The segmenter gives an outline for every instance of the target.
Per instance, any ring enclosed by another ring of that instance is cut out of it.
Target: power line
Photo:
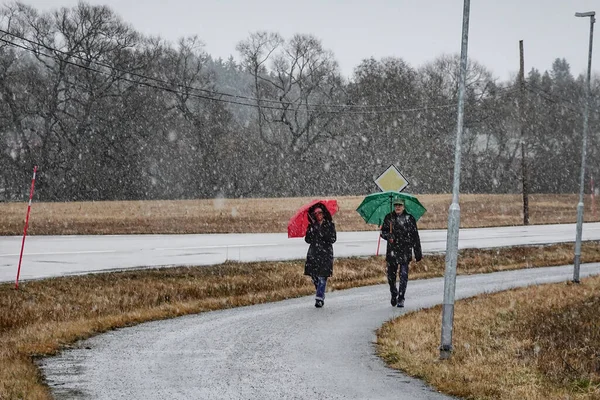
[[[244,103],[239,101],[222,99],[215,97],[191,93],[183,93],[179,90],[173,89],[169,87],[158,86],[145,82],[137,81],[124,77],[117,77],[117,79],[144,86],[177,94],[188,95],[197,98],[250,107],[276,110],[281,111],[283,107],[275,107],[267,105],[260,105],[261,102],[278,104],[282,106],[290,106],[294,103],[265,99],[261,99],[231,94],[179,84],[175,84],[177,87],[189,90],[194,90],[209,93],[215,95],[253,101],[257,102],[257,104]],[[309,111],[333,114],[352,114],[397,113],[424,111],[435,109],[439,109],[455,107],[455,104],[438,105],[399,109],[354,111],[353,108],[380,108],[389,107],[389,105],[350,105],[328,104],[306,104],[305,106]],[[124,74],[166,85],[174,85],[171,83],[157,78],[151,77],[125,70],[96,61],[87,59],[20,36],[4,30],[0,28],[0,32],[10,36],[27,42],[33,45],[45,48],[50,51],[62,54],[86,62],[92,63],[105,68]],[[0,41],[33,53],[53,59],[54,57],[38,50],[1,38]],[[97,73],[111,76],[107,72],[66,60],[61,60],[62,62]],[[339,110],[309,110],[318,107],[342,108]]]
[[[50,51],[62,54],[82,61],[91,63],[122,73],[129,74],[129,75],[167,85],[173,85],[173,83],[156,78],[121,69],[95,60],[89,60],[78,55],[69,53],[36,41],[31,40],[7,31],[0,29],[0,33],[3,33],[37,46],[42,47]],[[232,97],[245,100],[257,100],[254,98],[224,93],[207,89],[194,87],[180,84],[174,84],[181,88],[203,92],[210,94],[229,97]],[[14,42],[3,41],[26,50],[37,52],[37,50],[15,44]],[[272,100],[261,100],[267,102],[271,102],[279,104],[286,104],[288,103]],[[62,60],[76,66],[85,67],[78,64],[75,64]],[[40,52],[39,54],[49,57],[53,57]]]
[[[578,113],[581,111],[573,105],[573,102],[553,93],[551,93],[539,87],[532,84],[526,82],[525,85],[526,89],[531,92],[538,95],[542,98],[549,102],[566,107],[568,109],[574,111]]]
[[[554,97],[558,99],[562,102],[574,105],[573,101],[571,99],[567,99],[555,93],[549,91],[534,84],[527,82],[526,81],[526,85],[530,86],[533,89],[539,92],[542,92],[549,96]]]
[[[253,107],[257,107],[256,105],[227,100],[191,93],[185,93],[168,87],[158,86],[145,82],[135,80],[123,76],[119,77],[116,77],[116,79],[155,89],[182,95],[189,95],[196,98],[220,102],[230,104],[234,104]],[[33,53],[39,55],[53,59],[53,56],[49,55],[37,50],[0,38],[0,41]],[[111,74],[91,67],[79,64],[66,60],[60,60],[64,63],[70,65],[103,75],[112,76]],[[263,108],[269,108],[278,110],[282,109],[279,107],[275,107],[263,106]],[[131,75],[136,75],[135,73],[131,73]],[[153,78],[144,78],[148,80]],[[118,70],[114,69],[112,70],[116,71]]]

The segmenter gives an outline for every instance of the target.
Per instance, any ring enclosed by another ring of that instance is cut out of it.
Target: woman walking
[[[335,226],[330,213],[324,205],[318,203],[308,211],[309,224],[305,236],[305,241],[310,244],[307,255],[304,274],[310,276],[315,287],[316,292],[315,303],[315,307],[320,308],[324,305],[326,287],[328,278],[332,276],[333,272],[333,244],[337,238]]]

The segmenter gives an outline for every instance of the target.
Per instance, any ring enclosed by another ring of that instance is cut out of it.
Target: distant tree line
[[[459,66],[458,56],[443,55],[416,69],[400,58],[364,59],[349,80],[341,76],[333,52],[326,50],[316,36],[298,34],[286,39],[275,33],[257,32],[238,42],[238,59],[212,59],[198,38],[184,38],[174,45],[160,38],[143,36],[123,21],[109,7],[84,4],[42,13],[19,2],[2,5],[0,22],[0,201],[26,199],[33,166],[40,166],[35,198],[45,201],[295,196],[364,194],[377,190],[372,180],[394,163],[409,180],[411,193],[449,193],[452,189]],[[521,130],[522,126],[531,192],[578,193],[582,145],[582,106],[585,82],[584,76],[574,77],[566,60],[557,58],[548,72],[531,69],[527,75],[523,102],[516,81],[501,82],[484,66],[470,58],[467,79],[462,160],[461,193],[518,193],[521,189]],[[586,180],[598,175],[599,79],[593,78]]]

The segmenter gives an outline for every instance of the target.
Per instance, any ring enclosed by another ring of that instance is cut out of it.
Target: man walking
[[[415,260],[418,262],[422,259],[422,253],[420,239],[415,219],[412,215],[408,214],[405,210],[403,200],[398,199],[393,202],[394,207],[394,211],[387,215],[381,227],[381,237],[387,241],[386,260],[388,282],[390,287],[391,297],[391,306],[404,307],[405,295],[408,279],[409,265],[414,251]],[[396,280],[399,272],[399,284],[396,289]]]

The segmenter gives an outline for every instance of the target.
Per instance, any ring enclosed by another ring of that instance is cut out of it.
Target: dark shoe
[[[317,299],[315,302],[315,307],[318,308],[319,308],[323,307],[324,303],[324,301],[322,300]]]
[[[397,297],[393,295],[392,296],[391,300],[391,304],[394,308],[397,304]]]
[[[400,299],[397,304],[398,309],[399,308],[403,308],[404,306],[404,299]]]

